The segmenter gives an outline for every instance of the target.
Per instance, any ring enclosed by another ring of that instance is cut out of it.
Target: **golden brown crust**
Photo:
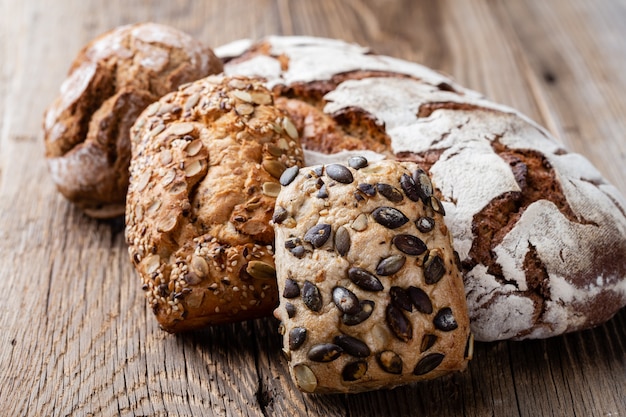
[[[303,156],[295,128],[285,114],[274,106],[271,92],[256,80],[213,76],[192,83],[150,105],[138,119],[131,131],[132,144],[131,177],[126,210],[127,234],[130,255],[143,281],[149,302],[163,328],[173,332],[268,315],[278,303],[273,256],[273,232],[270,221],[280,185],[277,180],[286,168],[303,163]]]
[[[47,157],[52,177],[60,192],[91,216],[105,218],[123,214],[125,197],[128,184],[128,167],[130,159],[129,129],[143,109],[163,95],[174,90],[183,83],[222,71],[222,64],[209,49],[189,36],[170,27],[148,23],[120,27],[96,38],[82,49],[72,64],[59,96],[47,110],[44,120],[44,132]]]

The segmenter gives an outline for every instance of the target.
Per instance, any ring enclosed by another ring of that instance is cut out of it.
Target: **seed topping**
[[[407,234],[400,234],[393,237],[392,242],[396,248],[407,255],[416,256],[420,255],[427,250],[427,246],[422,240],[415,236]]]
[[[418,363],[414,369],[413,373],[416,375],[423,375],[433,370],[440,365],[443,360],[445,356],[440,353],[432,353],[423,357]]]
[[[410,176],[405,173],[401,176],[400,181],[401,188],[402,188],[408,198],[413,201],[419,201],[420,198],[417,185],[414,179]]]
[[[288,342],[290,350],[296,350],[301,347],[304,343],[306,339],[307,335],[307,329],[303,327],[294,327],[289,333]]]
[[[419,218],[415,221],[416,226],[419,231],[423,233],[426,233],[431,232],[435,225],[435,222],[433,218],[424,216]]]
[[[304,237],[304,241],[312,244],[315,248],[319,248],[327,242],[331,234],[331,225],[327,224],[320,223],[312,227],[306,232]]]
[[[383,286],[379,279],[374,275],[366,270],[358,267],[351,267],[348,271],[348,278],[355,284],[361,288],[365,290],[374,292],[383,290]]]
[[[342,286],[338,286],[333,289],[332,293],[332,297],[335,304],[340,311],[345,314],[353,315],[359,312],[360,308],[359,300],[355,294],[351,291]]]
[[[350,235],[346,227],[340,226],[337,230],[335,234],[335,247],[337,251],[340,256],[345,256],[349,252],[351,245],[351,240]]]
[[[401,192],[396,188],[388,184],[378,183],[376,186],[377,191],[386,198],[390,201],[397,203],[403,200],[403,196]]]
[[[383,259],[378,263],[376,270],[376,274],[383,276],[389,276],[394,274],[400,270],[404,266],[406,259],[405,255],[396,254]]]
[[[320,291],[316,285],[309,281],[305,281],[302,290],[302,298],[304,303],[311,311],[318,312],[322,309],[322,297]]]
[[[395,306],[411,313],[413,308],[412,302],[409,295],[407,291],[402,288],[398,286],[392,286],[390,289],[390,293],[391,301]]]
[[[371,316],[375,305],[374,301],[368,300],[361,300],[359,304],[360,308],[360,311],[353,315],[345,314],[342,317],[342,323],[349,326],[353,326],[361,323]]]
[[[409,220],[400,210],[390,207],[383,206],[375,209],[372,213],[372,217],[380,224],[390,229],[395,229],[407,223]]]
[[[410,322],[402,312],[399,308],[395,307],[393,304],[389,304],[386,309],[386,321],[389,327],[397,338],[403,342],[407,342],[413,338],[412,326]]]
[[[403,364],[402,360],[399,355],[391,351],[387,350],[379,353],[376,357],[378,363],[383,370],[389,373],[398,375],[402,373]]]
[[[295,179],[299,172],[299,167],[296,165],[293,166],[284,170],[284,171],[280,177],[279,181],[281,185],[286,186],[288,185]]]
[[[336,359],[340,356],[343,351],[341,347],[332,343],[323,343],[312,346],[307,355],[308,359],[317,362],[330,362]]]
[[[458,325],[453,315],[451,308],[445,307],[438,311],[433,321],[436,328],[443,331],[451,331],[457,329]]]
[[[418,311],[425,314],[430,314],[433,312],[433,308],[432,303],[428,295],[421,288],[410,286],[407,291],[411,301]]]
[[[361,358],[365,358],[369,356],[371,352],[369,347],[364,342],[357,338],[345,334],[341,334],[334,337],[333,342],[337,345],[342,348],[343,352],[353,356]]]
[[[352,168],[356,170],[358,170],[367,166],[368,165],[368,161],[365,157],[361,156],[355,156],[348,159],[348,165]]]
[[[362,378],[366,373],[368,369],[368,365],[366,361],[361,360],[347,363],[342,371],[342,379],[345,381],[356,381]]]
[[[346,184],[352,183],[354,179],[352,173],[348,168],[343,165],[339,164],[331,164],[326,166],[326,174],[332,179],[336,181],[341,183]]]

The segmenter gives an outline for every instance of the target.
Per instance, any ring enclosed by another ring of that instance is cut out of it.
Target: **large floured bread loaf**
[[[128,168],[131,154],[129,131],[136,118],[146,106],[185,83],[222,71],[222,64],[210,49],[187,34],[168,26],[151,23],[140,23],[116,28],[94,39],[78,53],[60,90],[60,94],[47,110],[44,119],[46,155],[52,179],[61,193],[92,217],[103,218],[123,215],[128,181]]]
[[[357,392],[385,388],[436,377],[465,369],[471,344],[469,337],[469,323],[463,285],[448,229],[444,223],[442,205],[432,193],[431,181],[416,163],[387,160],[369,163],[364,157],[353,157],[348,162],[289,169],[280,180],[285,185],[277,199],[273,220],[276,233],[276,266],[281,303],[275,314],[281,321],[284,352],[289,361],[289,369],[298,387],[308,393]]]
[[[428,170],[438,188],[447,215],[446,220],[461,260],[472,330],[478,340],[543,338],[595,326],[611,318],[626,302],[626,200],[583,156],[569,152],[546,131],[513,109],[491,102],[438,73],[416,64],[372,53],[366,48],[334,40],[300,37],[270,37],[256,43],[240,41],[217,49],[215,53],[225,59],[225,73],[262,77],[278,97],[275,103],[290,114],[307,150],[331,153],[353,149],[368,149],[390,157],[418,162]]]
[[[303,156],[295,128],[283,112],[274,107],[271,93],[255,80],[212,76],[186,85],[149,106],[138,118],[131,131],[132,154],[126,212],[126,233],[130,257],[142,280],[148,301],[162,327],[171,332],[175,332],[270,315],[278,302],[273,252],[274,232],[270,223],[280,186],[278,179],[286,168],[302,164]]]

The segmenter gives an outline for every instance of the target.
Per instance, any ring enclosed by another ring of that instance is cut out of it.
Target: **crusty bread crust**
[[[52,178],[60,192],[92,217],[103,218],[115,217],[123,214],[127,187],[130,152],[129,129],[144,108],[184,83],[222,71],[222,64],[208,48],[190,36],[171,27],[150,23],[144,23],[119,27],[96,38],[81,50],[72,64],[67,77],[61,87],[60,94],[47,110],[44,119],[44,131],[47,159]]]
[[[148,300],[161,326],[167,331],[177,332],[214,324],[237,321],[269,315],[278,302],[273,254],[274,233],[270,223],[280,186],[278,180],[285,169],[303,163],[303,154],[295,127],[282,111],[274,107],[272,93],[256,80],[211,76],[186,85],[149,106],[137,120],[131,131],[132,155],[126,214],[126,232],[130,256],[142,279]]]
[[[283,98],[276,101],[297,121],[306,149],[325,153],[348,149],[367,149],[402,160],[416,161],[425,167],[439,188],[447,215],[446,220],[461,259],[472,328],[477,340],[544,338],[592,327],[605,322],[626,304],[626,200],[583,156],[569,152],[546,131],[517,111],[490,101],[439,73],[414,63],[372,53],[366,48],[336,40],[302,37],[270,37],[255,43],[242,41],[216,49],[216,54],[225,59],[225,73],[263,77],[267,86]]]

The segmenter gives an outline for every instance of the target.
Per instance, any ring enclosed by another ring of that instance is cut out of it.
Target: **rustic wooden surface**
[[[122,223],[89,220],[57,194],[46,169],[40,128],[43,110],[53,100],[73,57],[85,42],[116,25],[147,20],[173,25],[214,46],[243,37],[257,38],[269,34],[302,34],[340,38],[371,46],[375,51],[420,62],[450,74],[463,84],[521,110],[549,128],[572,149],[587,156],[611,182],[626,194],[626,2],[615,0],[437,1],[333,0],[186,1],[0,0],[0,416],[114,415],[269,416],[626,416],[626,309],[600,328],[546,340],[477,344],[475,357],[466,372],[444,379],[401,388],[357,395],[311,396],[299,394],[289,379],[281,354],[276,322],[270,318],[204,330],[183,336],[172,336],[160,331],[146,306],[138,280],[127,258]]]

